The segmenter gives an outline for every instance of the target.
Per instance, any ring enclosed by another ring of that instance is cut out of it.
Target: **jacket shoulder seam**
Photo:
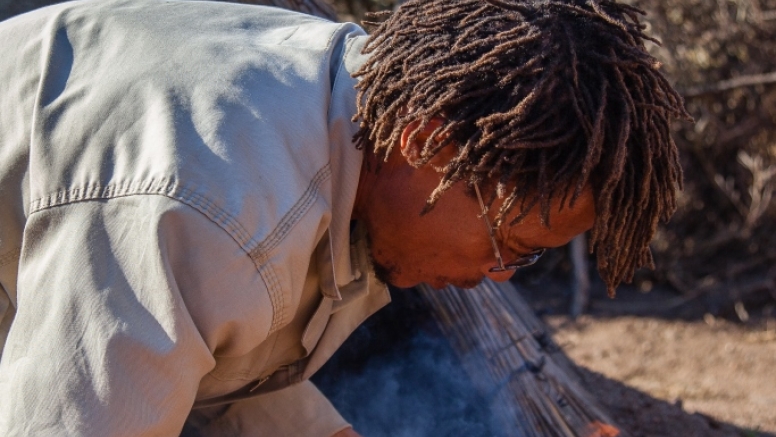
[[[322,183],[331,176],[331,165],[327,162],[312,178],[305,191],[280,220],[270,233],[262,241],[257,242],[235,217],[215,205],[207,198],[181,186],[174,178],[154,179],[142,182],[128,182],[104,185],[92,184],[86,186],[58,191],[30,201],[30,215],[52,208],[76,202],[144,195],[161,195],[180,202],[198,211],[224,230],[243,250],[250,258],[268,290],[273,307],[273,318],[270,329],[270,333],[275,331],[284,323],[285,317],[283,290],[275,270],[269,261],[269,253],[287,237],[295,225],[307,212],[314,203]],[[0,261],[6,261],[6,257],[14,254],[6,254]]]

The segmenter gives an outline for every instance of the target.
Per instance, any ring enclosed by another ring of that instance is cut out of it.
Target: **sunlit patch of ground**
[[[569,356],[579,365],[681,408],[688,413],[701,413],[719,421],[734,424],[745,429],[758,429],[769,433],[776,432],[776,330],[768,329],[773,323],[750,327],[741,326],[728,321],[707,317],[705,321],[687,321],[627,316],[608,318],[583,317],[573,324],[562,316],[550,316],[545,320],[556,329],[555,338]],[[607,393],[597,392],[598,399],[606,399]]]

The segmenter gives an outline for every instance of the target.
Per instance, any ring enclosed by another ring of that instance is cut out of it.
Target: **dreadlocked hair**
[[[561,208],[568,202],[570,208],[587,186],[591,186],[595,197],[596,217],[590,240],[590,252],[596,251],[598,268],[611,297],[620,281],[631,281],[637,267],[654,266],[649,246],[659,220],[667,221],[676,209],[677,190],[682,188],[682,175],[677,150],[669,132],[672,118],[690,118],[680,97],[658,70],[660,64],[645,51],[646,36],[638,17],[644,13],[635,7],[604,0],[410,0],[377,24],[364,49],[370,59],[353,75],[359,78],[357,115],[360,128],[354,138],[357,148],[366,147],[385,159],[411,121],[420,122],[410,134],[412,140],[437,116],[446,120],[424,142],[420,164],[426,164],[440,149],[452,144],[458,154],[444,167],[441,182],[427,200],[426,211],[456,182],[486,182],[489,206],[498,198],[504,198],[495,221],[499,226],[508,212],[517,207],[519,213],[509,224],[516,224],[533,208],[538,206],[543,224],[550,226],[550,200],[559,196]]]

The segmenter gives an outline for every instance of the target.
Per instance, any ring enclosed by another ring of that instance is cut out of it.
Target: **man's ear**
[[[402,154],[409,164],[417,168],[422,161],[422,151],[428,139],[433,133],[438,128],[444,124],[445,120],[440,117],[433,117],[426,125],[423,129],[415,134],[414,138],[410,139],[412,132],[417,129],[421,122],[417,120],[411,122],[403,129],[400,141],[400,149]],[[449,145],[434,156],[428,163],[437,166],[445,165],[456,153],[453,146]],[[435,141],[440,142],[443,138],[436,138]]]

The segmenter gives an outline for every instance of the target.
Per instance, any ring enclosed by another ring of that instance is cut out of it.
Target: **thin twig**
[[[692,87],[684,90],[680,90],[680,94],[686,97],[695,97],[703,95],[722,92],[741,87],[776,83],[776,72],[769,73],[738,76],[738,77],[718,82],[715,84],[707,86]]]

